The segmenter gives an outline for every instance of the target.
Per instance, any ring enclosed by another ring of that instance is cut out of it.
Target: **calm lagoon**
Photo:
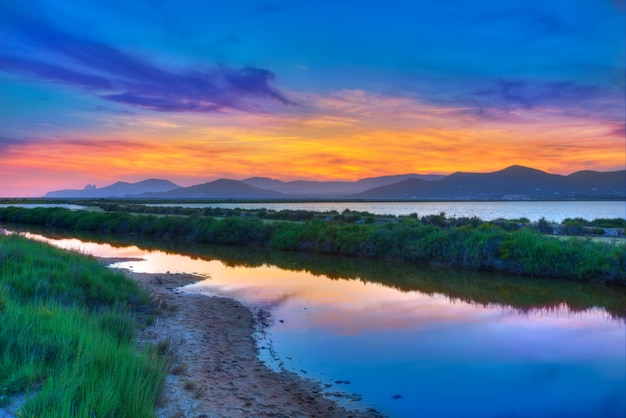
[[[389,263],[367,260],[214,247],[173,248],[157,249],[159,244],[148,245],[149,250],[134,245],[99,243],[71,238],[45,238],[40,235],[30,235],[61,247],[105,257],[135,257],[143,260],[116,264],[137,272],[166,273],[173,272],[195,273],[205,278],[179,291],[231,296],[254,308],[271,312],[272,324],[258,335],[260,356],[274,369],[285,368],[328,385],[327,393],[350,408],[372,407],[392,417],[624,417],[626,412],[626,319],[624,289],[583,283],[524,279],[502,275],[479,274],[413,264]]]
[[[583,218],[589,220],[600,218],[626,218],[626,201],[500,201],[488,202],[474,201],[470,202],[458,201],[452,202],[297,202],[275,203],[187,203],[151,204],[146,206],[202,208],[210,207],[232,209],[267,209],[276,211],[285,210],[301,210],[321,212],[336,211],[340,213],[347,209],[354,211],[366,212],[379,215],[409,215],[415,213],[419,216],[437,215],[443,212],[449,217],[477,217],[483,220],[488,221],[500,218],[509,219],[518,219],[524,217],[534,222],[544,217],[547,221],[560,222],[567,218]]]

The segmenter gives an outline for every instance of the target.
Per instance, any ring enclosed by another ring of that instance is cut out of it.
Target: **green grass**
[[[148,345],[138,350],[136,339],[137,318],[131,312],[148,303],[148,297],[134,283],[121,274],[107,270],[91,258],[61,250],[17,236],[1,236],[0,241],[0,366],[0,395],[6,405],[15,393],[26,393],[29,398],[18,416],[31,417],[150,417],[167,368],[167,361]]]

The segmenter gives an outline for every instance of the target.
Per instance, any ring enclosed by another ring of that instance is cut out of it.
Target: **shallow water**
[[[525,280],[510,276],[470,273],[426,266],[331,257],[321,257],[216,247],[194,247],[185,255],[175,250],[148,250],[130,245],[115,246],[72,239],[51,239],[54,245],[106,257],[138,257],[144,260],[116,264],[140,272],[179,272],[199,274],[207,279],[181,289],[185,291],[232,296],[252,307],[270,310],[273,320],[260,344],[260,356],[273,368],[283,367],[330,385],[326,391],[359,395],[339,397],[341,403],[355,408],[372,407],[393,417],[498,417],[505,416],[528,417],[623,417],[626,410],[626,336],[623,288],[557,281]]]
[[[421,217],[429,215],[437,215],[443,212],[449,217],[477,217],[486,221],[494,220],[499,218],[510,219],[526,218],[534,222],[542,218],[551,221],[560,223],[567,218],[583,218],[589,220],[600,218],[626,218],[626,202],[622,201],[510,201],[476,202],[453,201],[451,202],[327,202],[245,203],[192,203],[152,204],[147,206],[203,208],[210,207],[232,209],[238,208],[245,209],[260,209],[265,208],[277,211],[284,210],[302,210],[319,212],[336,211],[340,213],[346,209],[380,215],[409,215],[414,213]]]

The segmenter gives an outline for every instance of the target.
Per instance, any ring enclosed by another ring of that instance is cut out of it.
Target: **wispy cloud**
[[[147,59],[101,42],[80,38],[58,28],[44,19],[35,19],[16,14],[10,17],[10,23],[5,30],[14,31],[5,35],[6,42],[15,39],[14,34],[27,41],[30,50],[28,58],[13,45],[5,45],[5,52],[0,58],[0,70],[19,74],[41,80],[60,83],[86,90],[96,96],[112,102],[158,111],[173,112],[213,112],[231,108],[246,111],[259,111],[258,102],[271,101],[285,105],[293,104],[284,94],[271,85],[274,75],[271,71],[250,66],[238,69],[231,68],[225,65],[219,65],[209,68],[168,69],[151,62]]]
[[[112,84],[105,78],[95,75],[88,74],[59,66],[50,64],[43,62],[22,57],[0,54],[0,68],[7,72],[11,72],[30,75],[47,80],[95,90],[110,90],[114,88]]]
[[[622,120],[624,113],[624,99],[617,89],[610,89],[603,86],[593,85],[587,85],[570,81],[550,82],[539,82],[520,79],[498,79],[467,92],[467,99],[491,115],[520,109],[527,110],[538,108],[551,108],[565,115],[575,115],[582,117],[610,121]]]
[[[623,82],[619,81],[612,82],[607,75],[607,81],[603,83],[587,83],[583,81],[567,80],[554,81],[537,79],[528,77],[484,77],[471,80],[471,82],[446,80],[428,80],[427,87],[408,85],[402,92],[395,92],[396,97],[410,97],[443,109],[462,109],[461,113],[487,120],[498,119],[515,119],[520,112],[549,110],[552,116],[556,114],[606,122],[622,121],[626,111]],[[611,74],[617,74],[621,70],[615,70]]]

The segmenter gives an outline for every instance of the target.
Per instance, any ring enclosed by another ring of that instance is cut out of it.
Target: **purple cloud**
[[[469,93],[472,103],[483,110],[496,109],[501,110],[530,109],[538,107],[551,107],[561,109],[562,113],[573,114],[583,117],[588,116],[599,117],[606,120],[623,120],[624,106],[623,95],[614,89],[604,88],[599,86],[585,85],[572,82],[541,82],[521,80],[507,80],[499,79]]]
[[[0,136],[0,151],[6,151],[7,149],[12,147],[21,145],[27,142],[26,140],[2,136]]]
[[[577,85],[571,82],[533,83],[522,80],[503,80],[502,79],[494,82],[484,88],[474,91],[475,97],[481,98],[492,105],[501,106],[507,105],[525,108],[531,108],[540,105],[550,104],[554,105],[556,104],[561,105],[569,103],[578,103],[596,97],[600,92],[599,87]]]
[[[456,80],[443,77],[430,77],[421,83],[407,82],[400,84],[401,90],[397,88],[390,89],[391,93],[399,96],[410,97],[436,106],[462,108],[461,113],[488,120],[515,119],[516,110],[538,110],[550,108],[553,115],[572,116],[610,122],[623,122],[626,111],[623,80],[626,73],[620,68],[607,68],[607,77],[599,82],[570,80],[556,81],[543,77],[478,77]]]
[[[42,20],[37,21],[19,16],[12,16],[11,27],[18,39],[23,39],[34,52],[27,58],[16,52],[17,48],[4,48],[4,54],[0,55],[0,70],[54,82],[61,83],[84,89],[103,99],[131,106],[166,112],[213,112],[228,108],[250,111],[254,108],[249,101],[268,100],[288,105],[293,103],[271,84],[275,75],[269,70],[250,67],[235,69],[222,65],[213,68],[173,70],[162,68],[144,59],[103,43],[79,38],[56,28]]]

